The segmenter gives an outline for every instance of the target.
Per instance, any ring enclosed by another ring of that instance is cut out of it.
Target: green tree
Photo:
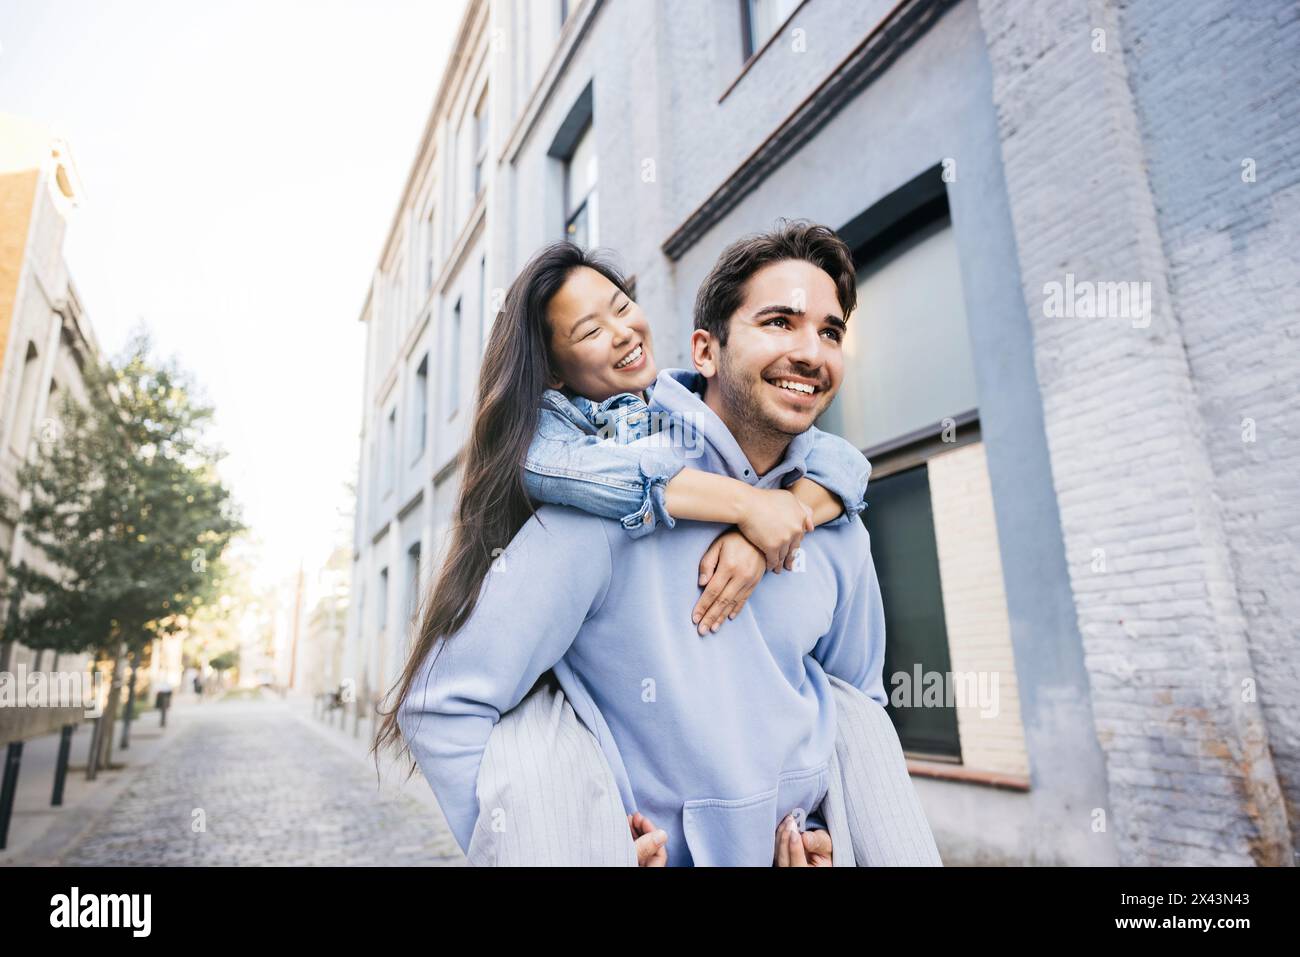
[[[23,536],[58,569],[50,575],[22,561],[9,571],[4,641],[69,653],[91,652],[114,662],[109,702],[95,754],[107,762],[126,660],[138,658],[150,641],[183,628],[188,616],[216,597],[221,555],[233,536],[244,529],[237,507],[215,470],[224,453],[203,440],[214,411],[195,396],[191,382],[175,363],[154,361],[148,331],[138,330],[118,364],[85,369],[88,402],[64,401],[56,428],[43,428],[38,450],[19,473],[26,500],[15,512]]]
[[[209,662],[210,666],[219,673],[237,668],[239,664],[240,657],[238,649],[233,649],[220,653]]]
[[[196,667],[210,666],[211,661],[224,652],[238,649],[241,641],[245,616],[249,609],[257,606],[258,598],[251,581],[254,568],[248,552],[249,541],[244,535],[224,553],[222,560],[224,571],[221,577],[219,599],[205,603],[188,617],[183,644],[183,652],[186,662]]]

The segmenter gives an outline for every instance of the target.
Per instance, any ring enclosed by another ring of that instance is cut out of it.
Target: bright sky
[[[102,347],[115,357],[141,317],[151,326],[159,355],[174,355],[193,373],[218,413],[213,437],[231,454],[222,467],[262,545],[261,582],[281,580],[304,562],[309,575],[352,530],[339,511],[351,507],[343,483],[355,479],[361,417],[364,341],[358,315],[426,119],[466,0],[268,0],[207,3],[198,1],[0,0],[0,110],[37,120],[68,141],[86,194],[64,245],[72,274]]]

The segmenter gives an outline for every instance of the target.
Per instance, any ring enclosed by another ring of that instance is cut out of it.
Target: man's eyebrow
[[[804,315],[804,311],[782,304],[773,304],[759,308],[751,317],[756,319],[768,315],[777,315],[800,316]],[[824,318],[827,323],[841,330],[846,330],[846,321],[838,315],[829,314]]]
[[[752,314],[752,318],[758,318],[762,316],[775,314],[784,315],[804,315],[803,310],[794,308],[790,306],[781,304],[771,304],[760,308]]]
[[[570,329],[569,336],[571,340],[581,324],[595,318],[595,313],[589,313],[579,318]],[[614,292],[610,297],[609,304],[611,308],[622,291],[616,288]]]

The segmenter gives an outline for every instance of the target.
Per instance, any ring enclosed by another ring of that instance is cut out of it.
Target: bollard
[[[130,671],[130,682],[128,690],[126,706],[124,711],[120,750],[129,749],[130,741],[130,729],[134,713],[134,707],[136,692],[136,666],[133,662]]]
[[[7,848],[7,838],[14,800],[23,746],[23,742],[17,741],[8,744],[2,785],[0,783],[0,850]]]
[[[102,715],[94,717],[87,765],[86,781],[95,781],[98,770],[100,747],[100,742],[102,731]]]
[[[63,794],[69,758],[72,736],[76,728],[76,724],[69,724],[62,727],[54,781],[51,806],[61,806],[63,801]]]

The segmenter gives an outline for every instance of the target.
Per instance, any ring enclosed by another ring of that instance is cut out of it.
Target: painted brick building
[[[947,863],[1114,864],[1294,864],[1300,808],[1300,482],[1300,331],[1300,122],[1300,12],[1293,3],[976,0],[581,0],[471,0],[360,318],[368,326],[367,377],[346,671],[372,697],[396,678],[404,656],[413,601],[430,577],[456,496],[456,456],[471,416],[478,357],[503,289],[537,246],[564,235],[616,251],[653,323],[661,367],[684,364],[694,290],[724,245],[785,215],[836,227],[859,261],[860,306],[849,326],[845,386],[822,424],[855,441],[874,463],[867,518],[887,609],[892,715]]]
[[[19,469],[34,453],[39,442],[57,435],[60,398],[68,393],[81,403],[86,400],[82,368],[100,358],[100,348],[64,259],[63,244],[69,217],[81,196],[81,186],[68,144],[34,121],[14,115],[0,115],[0,490],[11,503],[26,503],[18,479]],[[89,666],[90,655],[58,656],[10,642],[0,642],[0,670],[80,670]],[[0,515],[0,550],[49,574],[56,569],[39,550],[33,550],[14,523]],[[0,599],[0,615],[8,605]]]

